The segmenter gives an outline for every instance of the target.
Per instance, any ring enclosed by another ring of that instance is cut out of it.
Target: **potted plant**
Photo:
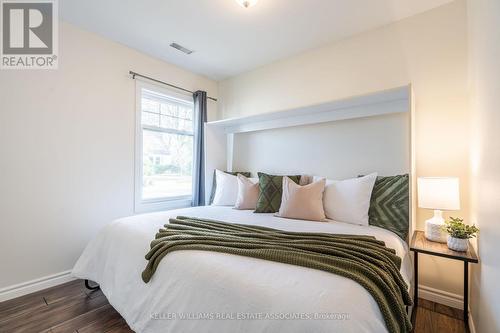
[[[468,225],[463,223],[463,219],[450,217],[450,220],[445,222],[444,229],[448,234],[447,240],[447,244],[450,249],[457,251],[464,252],[468,250],[468,239],[475,237],[479,230],[479,228],[474,225]]]

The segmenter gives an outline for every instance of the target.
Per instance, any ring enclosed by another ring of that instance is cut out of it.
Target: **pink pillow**
[[[277,216],[288,218],[308,220],[321,221],[325,219],[325,215],[323,205],[323,193],[325,188],[326,180],[322,179],[307,185],[301,186],[297,184],[287,177],[283,177],[283,191],[281,205]]]
[[[255,211],[260,191],[258,182],[259,181],[255,182],[248,178],[238,173],[237,177],[238,187],[238,191],[237,198],[234,209],[245,210],[250,209]]]

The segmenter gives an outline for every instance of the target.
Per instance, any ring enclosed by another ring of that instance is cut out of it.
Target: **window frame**
[[[135,198],[134,209],[135,213],[139,213],[188,207],[192,206],[192,194],[188,195],[146,199],[142,199],[143,185],[143,129],[157,131],[164,133],[188,134],[187,132],[171,129],[159,130],[155,126],[142,125],[142,89],[146,89],[191,103],[193,103],[193,96],[188,94],[183,94],[161,86],[136,79],[135,89],[136,91],[135,97],[136,101],[135,110],[135,154],[134,158],[135,170],[135,179],[134,194]],[[195,153],[193,148],[193,167],[195,164]],[[193,130],[193,140],[196,140],[196,134]]]

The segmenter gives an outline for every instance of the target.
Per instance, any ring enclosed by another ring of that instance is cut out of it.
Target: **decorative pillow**
[[[234,206],[235,204],[238,192],[238,186],[237,177],[219,170],[216,170],[216,176],[217,186],[212,205],[219,206]]]
[[[313,176],[311,175],[304,175],[304,174],[300,176],[299,186],[300,184],[301,186],[311,184],[313,181]]]
[[[368,226],[368,215],[370,204],[370,200],[377,174],[375,173],[363,177],[337,181],[335,180],[326,180],[326,185],[323,200],[325,213],[327,218],[337,221]],[[321,177],[314,177],[315,182]]]
[[[282,185],[283,176],[269,175],[264,173],[258,172],[259,182],[259,187],[260,191],[255,213],[274,213],[278,212],[281,204],[282,192]],[[300,175],[293,176],[287,176],[293,181],[298,184],[300,180]]]
[[[323,205],[323,193],[325,188],[326,180],[322,179],[307,185],[301,186],[295,183],[287,177],[283,177],[283,188],[281,205],[277,216],[288,218],[317,221],[325,220],[325,215]]]
[[[238,173],[237,178],[238,186],[238,190],[237,199],[235,205],[235,209],[245,210],[249,209],[256,210],[257,201],[259,196],[259,188],[258,179],[248,178]]]
[[[404,240],[407,238],[409,229],[409,174],[401,175],[383,177],[377,177],[371,197],[369,213],[369,224],[390,230],[395,233]]]
[[[212,204],[214,199],[214,197],[216,190],[217,186],[216,175],[216,170],[214,170],[213,179],[212,189],[211,194],[209,201],[209,204]],[[245,176],[246,177],[250,177],[252,173],[248,172],[238,172],[240,171],[234,172],[224,171],[225,173],[230,174],[236,176],[237,174],[241,174]]]

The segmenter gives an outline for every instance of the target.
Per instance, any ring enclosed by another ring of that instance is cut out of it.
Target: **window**
[[[137,81],[137,124],[136,147],[136,211],[144,211],[189,206],[192,200],[194,143],[193,101],[192,97],[174,92]]]

